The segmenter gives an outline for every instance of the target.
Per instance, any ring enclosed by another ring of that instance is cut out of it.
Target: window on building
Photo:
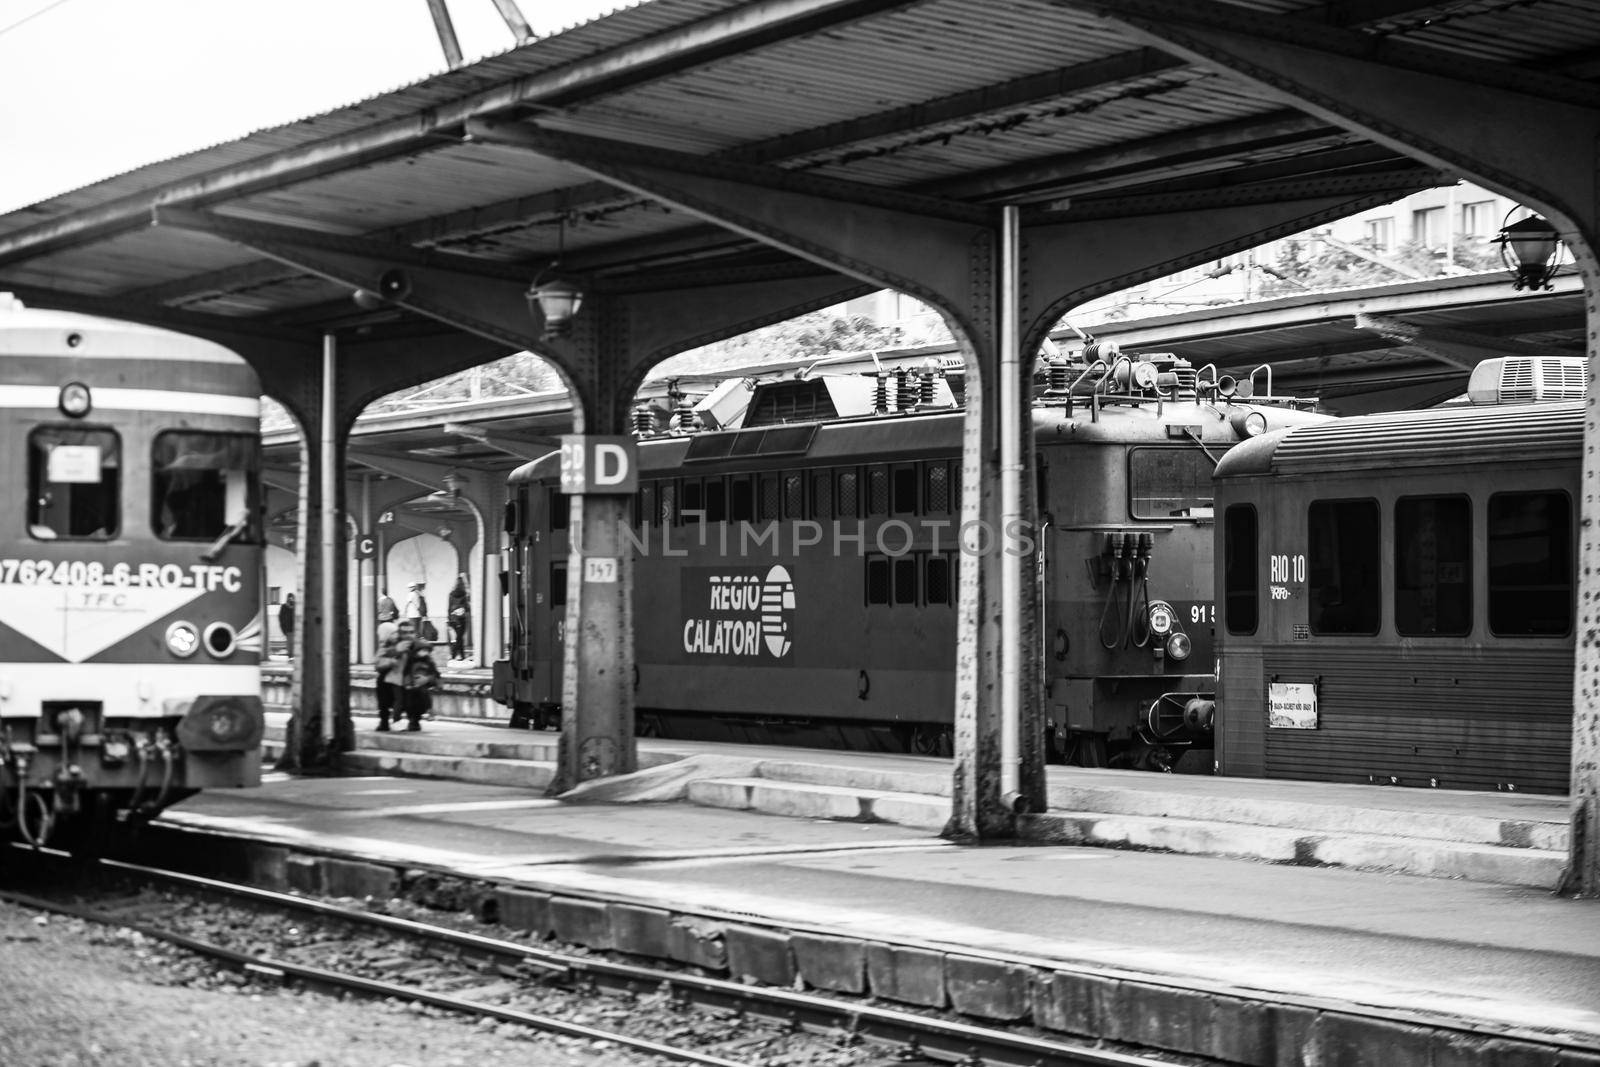
[[[1371,500],[1314,501],[1308,513],[1308,588],[1310,629],[1317,634],[1373,634],[1378,631],[1381,612],[1380,552],[1380,521],[1378,504]]]
[[[1366,241],[1373,250],[1381,252],[1393,251],[1395,246],[1394,220],[1391,216],[1382,218],[1370,219],[1365,221]]]
[[[1573,605],[1573,553],[1571,501],[1561,492],[1498,493],[1490,497],[1487,514],[1487,592],[1490,631],[1501,636],[1560,636],[1571,632]]]
[[[1469,237],[1487,238],[1494,236],[1498,231],[1498,213],[1495,209],[1496,205],[1494,201],[1480,201],[1461,205],[1461,223],[1460,232]]]
[[[1430,250],[1444,249],[1448,242],[1446,209],[1441,206],[1415,210],[1412,214],[1412,240]]]
[[[1235,505],[1226,509],[1224,517],[1224,601],[1227,631],[1234,634],[1254,634],[1257,628],[1259,617],[1258,532],[1256,510],[1248,505]]]
[[[120,531],[120,441],[115,431],[77,426],[47,426],[36,428],[29,436],[29,485],[28,516],[29,532],[36,538],[109,540]]]
[[[1396,502],[1394,528],[1395,573],[1394,610],[1397,633],[1406,636],[1461,636],[1470,632],[1472,621],[1471,571],[1472,521],[1470,499],[1460,496],[1403,498]]]

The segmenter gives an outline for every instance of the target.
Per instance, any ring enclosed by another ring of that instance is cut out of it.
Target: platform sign
[[[376,554],[376,541],[374,536],[370,534],[360,534],[355,541],[355,557],[359,560],[372,559]]]
[[[631,495],[638,490],[637,458],[637,442],[630,436],[562,435],[560,439],[560,491],[567,494],[602,495]]]
[[[1298,729],[1318,729],[1318,712],[1316,687],[1314,683],[1285,683],[1273,682],[1267,686],[1268,728]]]
[[[619,560],[614,557],[585,557],[584,562],[584,579],[585,583],[602,584],[614,584],[618,581],[619,567]]]

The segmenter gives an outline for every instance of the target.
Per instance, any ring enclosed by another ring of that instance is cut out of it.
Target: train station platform
[[[355,896],[401,895],[419,884],[454,884],[451,898],[509,925],[595,948],[670,958],[750,981],[868,994],[887,1002],[953,1010],[976,1018],[1012,1020],[1126,1047],[1253,1064],[1578,1064],[1600,1067],[1600,901],[1568,901],[1534,885],[1254,858],[1064,844],[964,847],[939,839],[933,819],[910,814],[939,807],[940,794],[883,789],[949,777],[945,760],[641,741],[643,770],[629,782],[595,783],[559,800],[542,796],[545,772],[524,746],[553,746],[555,735],[436,720],[418,734],[362,733],[349,778],[292,777],[272,771],[259,789],[203,794],[172,809],[155,824],[175,855],[219,857],[242,847],[236,866],[262,881]],[[1215,818],[1278,807],[1338,838],[1337,823],[1362,822],[1369,831],[1502,818],[1516,837],[1565,808],[1563,799],[1369,789],[1366,804],[1334,803],[1346,788],[1062,769],[1051,796],[1082,779],[1131,806],[1202,795]],[[759,783],[830,777],[822,796],[890,794],[907,797],[904,822],[880,817],[876,804],[778,813]],[[744,803],[695,802],[696,783],[708,782]]]

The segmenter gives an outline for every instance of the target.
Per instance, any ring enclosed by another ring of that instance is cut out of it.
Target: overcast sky
[[[129,0],[0,0],[0,214],[132,169],[346,105],[441,72],[446,66],[426,0]],[[447,0],[463,52],[470,59],[504,51],[515,44],[492,0]],[[622,0],[520,0],[518,5],[537,35],[547,35],[626,5]]]

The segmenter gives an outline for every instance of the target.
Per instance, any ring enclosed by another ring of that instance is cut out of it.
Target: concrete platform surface
[[[1548,1059],[1491,1051],[1449,1062],[1600,1063],[1600,901],[1571,901],[1525,887],[1194,856],[1066,846],[955,846],[927,832],[892,824],[787,818],[689,804],[551,800],[522,789],[422,778],[294,778],[273,772],[259,789],[207,793],[168,810],[159,823],[191,832],[254,835],[292,850],[354,858],[395,868],[427,867],[536,893],[782,930],[926,953],[998,952],[1034,973],[1128,989],[1199,991],[1214,1002],[1373,1015],[1392,1024],[1457,1027],[1470,1035],[1552,1042],[1568,1051]],[[1440,1063],[1437,1053],[1372,1057],[1371,1046],[1337,1062]],[[1330,1062],[1278,1053],[1261,1062]],[[946,963],[942,980],[956,998],[957,979]],[[1208,1028],[1232,1027],[1213,1007]]]

